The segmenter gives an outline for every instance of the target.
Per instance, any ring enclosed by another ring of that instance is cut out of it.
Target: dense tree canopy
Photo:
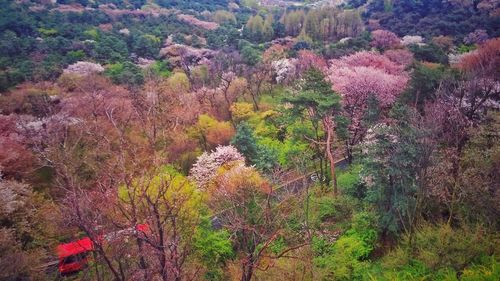
[[[500,188],[499,183],[500,77],[499,0],[349,0],[345,1],[219,0],[186,1],[174,0],[32,0],[14,1],[0,0],[0,280],[204,280],[500,280],[499,224]],[[77,245],[88,245],[80,252],[65,257],[62,250]]]

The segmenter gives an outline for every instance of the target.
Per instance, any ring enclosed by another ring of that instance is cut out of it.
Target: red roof
[[[147,224],[139,224],[136,226],[136,230],[140,231],[144,233],[150,232],[149,231],[149,225]]]
[[[93,244],[90,238],[86,237],[82,239],[74,242],[63,244],[58,245],[57,248],[57,253],[59,258],[63,258],[80,253],[89,251],[93,250]]]

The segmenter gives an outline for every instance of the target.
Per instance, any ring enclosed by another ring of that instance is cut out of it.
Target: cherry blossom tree
[[[414,45],[418,45],[423,44],[423,39],[421,36],[415,35],[405,35],[401,40],[401,44],[405,46]]]
[[[211,152],[210,153],[206,152],[199,156],[196,162],[191,169],[190,173],[190,177],[197,183],[198,187],[202,188],[206,188],[208,184],[216,174],[217,170],[223,165],[233,161],[244,161],[244,158],[233,145],[229,145],[227,146],[218,146],[215,151]]]
[[[105,69],[99,64],[84,61],[80,61],[75,63],[68,66],[63,72],[65,74],[73,74],[85,76],[98,73],[104,72]]]
[[[372,37],[371,45],[376,48],[383,49],[387,49],[396,47],[400,44],[400,40],[396,34],[392,32],[385,30],[378,29],[380,30],[376,30],[371,33]]]
[[[347,57],[331,61],[331,65],[328,71],[328,76],[333,85],[333,89],[341,94],[342,98],[342,103],[345,113],[350,121],[349,128],[349,135],[346,144],[347,156],[351,160],[353,146],[361,141],[364,137],[366,130],[363,120],[368,108],[368,102],[371,98],[375,99],[381,109],[387,109],[393,104],[397,97],[405,88],[409,78],[402,65],[397,64],[393,62],[386,57],[372,52],[360,52]]]
[[[272,62],[272,66],[276,75],[276,82],[279,83],[286,83],[293,79],[295,77],[296,71],[296,59],[289,59],[285,58]]]
[[[404,70],[404,66],[393,61],[388,57],[380,54],[376,52],[365,51],[361,51],[351,55],[342,57],[339,59],[335,59],[330,61],[330,69],[339,69],[357,67],[368,67],[381,70],[385,73],[394,75],[399,74]]]
[[[384,52],[384,56],[385,56],[395,63],[406,67],[410,65],[413,62],[414,58],[413,53],[405,49],[398,49],[394,50],[388,50]]]
[[[312,51],[303,49],[305,50],[299,50],[296,62],[296,69],[298,74],[300,75],[304,73],[309,69],[312,67],[314,67],[319,70],[324,71],[328,68],[327,63],[323,57],[317,54]]]

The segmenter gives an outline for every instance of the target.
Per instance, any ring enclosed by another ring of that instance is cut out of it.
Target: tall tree
[[[334,117],[340,113],[340,96],[332,90],[331,84],[326,81],[322,72],[314,68],[312,68],[305,73],[303,84],[299,86],[299,90],[292,96],[286,98],[286,101],[293,105],[292,111],[299,115],[306,115],[312,122],[316,124],[320,122],[326,135],[323,141],[325,148],[326,157],[330,163],[330,169],[334,194],[337,195],[337,184],[335,172],[335,158],[333,154],[333,144],[335,137],[336,124]]]
[[[427,161],[422,161],[429,155],[426,151],[426,145],[423,141],[423,133],[414,124],[418,116],[414,110],[408,107],[397,104],[392,109],[390,114],[391,122],[387,125],[380,125],[374,128],[365,141],[364,152],[364,169],[362,173],[365,183],[368,187],[367,198],[374,205],[379,217],[379,226],[382,230],[383,237],[389,238],[402,231],[411,233],[417,219],[418,207],[421,202],[422,189],[424,185],[420,184],[424,173],[418,173],[427,167]]]
[[[266,270],[269,266],[260,264],[264,259],[269,260],[281,258],[287,253],[304,245],[299,242],[297,245],[287,246],[277,252],[270,250],[271,245],[282,236],[286,214],[285,209],[281,208],[272,199],[272,189],[269,183],[264,180],[254,168],[246,166],[240,161],[235,161],[220,168],[212,183],[210,206],[219,212],[218,216],[224,227],[232,234],[234,246],[241,254],[240,260],[241,266],[241,281],[251,281],[256,269]],[[298,237],[296,241],[302,240]]]
[[[408,79],[407,73],[403,70],[404,66],[394,63],[385,56],[372,52],[363,51],[338,59],[332,60],[329,72],[329,79],[333,85],[333,89],[339,92],[342,97],[342,104],[346,115],[350,122],[349,127],[349,133],[346,140],[346,152],[349,160],[352,161],[353,147],[363,140],[369,124],[365,124],[370,99],[375,100],[380,108],[387,111],[404,89]]]

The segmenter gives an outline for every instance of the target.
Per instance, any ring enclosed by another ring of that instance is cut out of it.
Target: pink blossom
[[[355,67],[333,68],[330,71],[330,80],[333,84],[333,89],[341,94],[343,98],[343,103],[347,106],[351,106],[364,107],[367,98],[371,95],[375,95],[379,101],[381,105],[385,107],[390,105],[394,102],[396,98],[404,89],[408,80],[408,75],[396,75],[388,73],[378,68],[362,66],[353,66]]]
[[[367,108],[367,102],[371,96],[375,97],[382,108],[387,108],[392,105],[405,88],[409,78],[408,74],[404,70],[404,65],[399,64],[382,55],[372,52],[368,52],[363,51],[355,54],[331,61],[327,77],[332,84],[332,88],[342,96],[342,103],[347,116],[351,121],[349,129],[351,133],[351,138],[348,142],[353,145],[361,141],[364,136],[366,131],[361,122]]]
[[[300,50],[298,53],[296,64],[296,68],[298,73],[301,74],[303,73],[310,68],[313,67],[317,68],[318,70],[325,71],[327,68],[327,64],[324,58],[309,50]]]
[[[400,40],[396,34],[392,32],[385,30],[376,30],[372,32],[372,39],[371,44],[372,46],[380,49],[384,49],[396,47],[400,44]]]
[[[361,66],[374,68],[379,69],[387,73],[397,75],[395,74],[399,74],[404,70],[404,66],[395,62],[391,61],[388,57],[381,55],[375,52],[361,51],[348,56],[345,56],[339,59],[335,59],[330,61],[330,69],[348,68],[353,67]]]
[[[414,58],[413,53],[405,49],[399,49],[395,50],[387,50],[384,54],[388,59],[395,63],[403,66],[407,66],[411,64],[412,63]]]

